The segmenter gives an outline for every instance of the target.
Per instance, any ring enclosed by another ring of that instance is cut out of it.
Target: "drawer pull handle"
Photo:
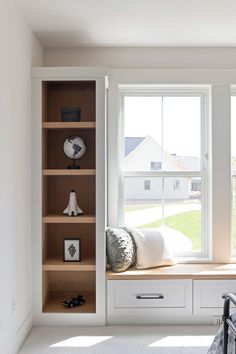
[[[147,299],[157,300],[160,299],[164,299],[164,295],[162,294],[151,294],[149,295],[138,295],[137,294],[136,299],[146,300]]]

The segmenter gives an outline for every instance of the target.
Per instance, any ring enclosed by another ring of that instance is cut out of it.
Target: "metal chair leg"
[[[226,354],[228,353],[227,346],[228,348],[228,330],[229,326],[227,322],[227,320],[229,316],[229,310],[230,300],[227,298],[225,298],[224,303],[223,318],[224,328],[223,345],[223,353]]]

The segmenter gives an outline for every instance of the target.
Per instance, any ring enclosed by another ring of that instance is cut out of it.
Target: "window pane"
[[[163,169],[168,170],[190,170],[195,171],[200,170],[200,158],[201,154],[200,147],[201,139],[200,135],[201,129],[201,104],[200,97],[164,97],[163,102],[163,148],[164,152],[163,157],[164,158],[163,165]]]
[[[190,178],[186,177],[166,177],[164,180],[164,217],[163,222],[166,227],[170,228],[170,234],[173,238],[174,248],[176,253],[201,252],[202,248],[201,235],[201,194],[202,187],[201,182],[201,178],[197,177]]]
[[[199,171],[201,151],[200,145],[201,139],[200,133],[201,129],[201,102],[200,97],[128,97],[124,98],[124,120],[125,170],[134,171],[156,171],[160,170],[177,171]]]
[[[156,166],[161,166],[162,157],[161,146],[162,133],[161,116],[161,98],[157,97],[128,97],[130,96],[124,98],[124,121],[125,169],[132,171],[142,170],[149,171]]]
[[[201,233],[201,194],[202,187],[201,178],[197,177],[155,177],[149,178],[151,188],[147,191],[144,187],[147,177],[125,177],[125,225],[130,227],[151,228],[167,227],[165,233],[171,245],[174,249],[175,254],[197,252],[201,252],[202,248]]]
[[[145,224],[154,222],[162,219],[162,207],[161,209],[163,192],[162,189],[162,178],[152,177],[125,177],[125,209],[124,218],[126,226],[135,227],[139,227]],[[148,180],[150,189],[145,188]]]

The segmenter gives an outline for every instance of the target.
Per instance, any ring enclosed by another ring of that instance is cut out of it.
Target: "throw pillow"
[[[159,226],[157,230],[161,233],[165,240],[167,245],[168,249],[175,253],[175,255],[182,254],[185,252],[191,252],[193,247],[192,242],[188,237],[181,232],[169,227],[167,227],[163,225],[164,226]]]
[[[156,229],[138,229],[134,228],[130,229],[135,241],[137,249],[137,253],[136,266],[137,269],[142,269],[155,267],[175,264],[170,252],[166,244],[165,239],[161,233]]]
[[[126,229],[122,228],[108,228],[106,232],[106,248],[107,252],[108,262],[113,272],[122,272],[126,270],[135,263],[136,257],[136,248],[135,243],[131,234]]]

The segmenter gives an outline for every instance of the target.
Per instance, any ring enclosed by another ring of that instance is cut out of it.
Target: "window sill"
[[[161,267],[139,270],[131,268],[124,272],[120,273],[115,273],[111,271],[107,271],[106,276],[107,280],[139,280],[172,279],[191,279],[195,280],[199,279],[203,280],[212,279],[218,280],[225,279],[236,279],[236,264],[176,264],[178,265]]]

